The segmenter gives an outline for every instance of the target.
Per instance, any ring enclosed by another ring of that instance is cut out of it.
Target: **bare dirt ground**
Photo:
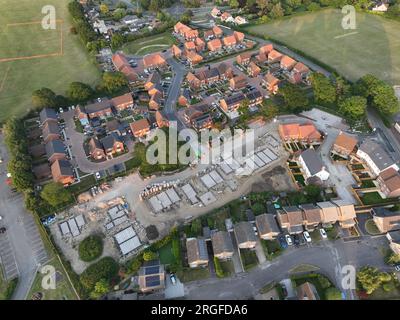
[[[252,192],[275,191],[287,191],[296,190],[296,187],[293,182],[290,178],[286,169],[284,166],[277,166],[272,169],[266,172],[261,175],[262,181],[253,184],[252,188]]]

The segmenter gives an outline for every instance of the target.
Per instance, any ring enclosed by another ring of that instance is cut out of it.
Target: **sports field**
[[[144,55],[155,52],[164,50],[171,47],[176,41],[170,32],[166,32],[164,33],[145,38],[136,40],[124,45],[121,49],[127,54],[140,55]]]
[[[0,123],[12,115],[21,115],[30,108],[32,91],[44,87],[48,87],[59,94],[64,94],[69,83],[73,81],[80,81],[95,85],[100,78],[100,73],[91,61],[78,37],[70,34],[71,26],[67,7],[68,1],[62,0],[0,0]],[[46,14],[42,14],[42,6],[53,5],[56,10],[56,29],[43,30],[41,21]]]
[[[356,13],[356,30],[344,30],[340,24],[344,15],[338,10],[328,9],[321,11],[297,16],[261,25],[250,26],[246,28],[261,35],[265,35],[285,43],[289,46],[300,50],[334,68],[349,80],[355,80],[367,73],[371,73],[393,84],[400,84],[400,22],[386,19],[379,16],[365,13]]]

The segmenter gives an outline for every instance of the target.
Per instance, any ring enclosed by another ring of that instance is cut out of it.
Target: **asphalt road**
[[[31,214],[25,211],[23,197],[21,194],[11,192],[9,186],[5,183],[6,179],[6,165],[8,158],[7,151],[3,141],[3,135],[0,134],[0,154],[4,161],[0,165],[0,215],[3,217],[2,222],[7,229],[6,231],[12,255],[8,255],[5,260],[10,263],[13,258],[18,270],[19,282],[13,298],[17,300],[25,299],[36,273],[39,263],[44,263],[47,259],[47,254],[44,248],[39,232]]]
[[[209,279],[192,282],[185,284],[185,294],[188,299],[213,300],[229,300],[252,299],[259,291],[264,286],[273,281],[279,281],[288,277],[292,269],[300,264],[309,264],[320,268],[319,272],[328,276],[335,284],[339,288],[346,294],[347,299],[355,299],[354,292],[349,290],[341,289],[342,275],[339,271],[346,265],[353,265],[356,269],[365,265],[372,265],[387,271],[388,267],[384,263],[383,257],[379,249],[386,244],[386,239],[382,236],[375,238],[363,239],[360,243],[356,241],[348,242],[338,240],[334,242],[326,241],[321,241],[319,244],[308,247],[294,248],[287,249],[284,254],[272,262],[268,261],[247,273],[242,273],[230,278],[220,279]]]

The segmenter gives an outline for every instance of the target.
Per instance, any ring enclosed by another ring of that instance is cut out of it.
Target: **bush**
[[[331,284],[328,278],[325,277],[321,275],[318,275],[317,277],[320,284],[323,289],[326,289],[330,287],[331,285]]]
[[[18,283],[18,278],[13,278],[8,284],[4,292],[0,297],[0,300],[11,300]]]
[[[331,287],[327,289],[326,288],[325,295],[326,300],[342,300],[341,292],[337,288]]]
[[[130,260],[126,263],[126,269],[127,273],[132,274],[133,274],[137,273],[142,265],[143,261],[143,255],[139,255]]]
[[[214,257],[215,272],[216,272],[217,277],[221,278],[225,277],[225,274],[221,266],[219,259],[216,257]]]
[[[97,262],[91,265],[81,274],[80,279],[81,284],[88,290],[93,290],[97,282],[103,279],[107,281],[107,283],[111,283],[112,280],[116,278],[118,273],[119,267],[118,263],[111,257],[104,257]]]
[[[81,260],[86,262],[90,262],[100,257],[103,251],[103,241],[101,237],[97,235],[91,235],[84,239],[79,245],[79,256]]]
[[[143,260],[145,261],[149,261],[157,259],[158,256],[157,253],[156,253],[152,251],[148,250],[143,253]]]

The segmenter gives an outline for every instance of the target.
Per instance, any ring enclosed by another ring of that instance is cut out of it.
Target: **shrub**
[[[81,260],[86,262],[90,262],[100,257],[103,251],[103,242],[101,237],[97,235],[91,235],[84,239],[79,245],[79,256]]]
[[[325,294],[326,300],[342,300],[341,292],[337,288],[331,287],[327,289],[326,288]]]
[[[150,261],[156,259],[157,259],[158,256],[157,253],[156,253],[152,251],[148,250],[143,253],[143,260],[146,261]]]
[[[217,277],[222,278],[226,275],[225,274],[221,266],[220,262],[218,258],[214,257],[215,272],[216,272]]]
[[[326,289],[330,287],[331,285],[331,284],[328,278],[325,277],[321,275],[318,275],[317,277],[320,284],[323,289]]]
[[[103,279],[109,283],[115,278],[116,278],[118,273],[119,267],[118,263],[111,257],[104,257],[97,262],[91,265],[82,273],[80,277],[80,281],[85,288],[89,290],[93,290],[97,282]]]

